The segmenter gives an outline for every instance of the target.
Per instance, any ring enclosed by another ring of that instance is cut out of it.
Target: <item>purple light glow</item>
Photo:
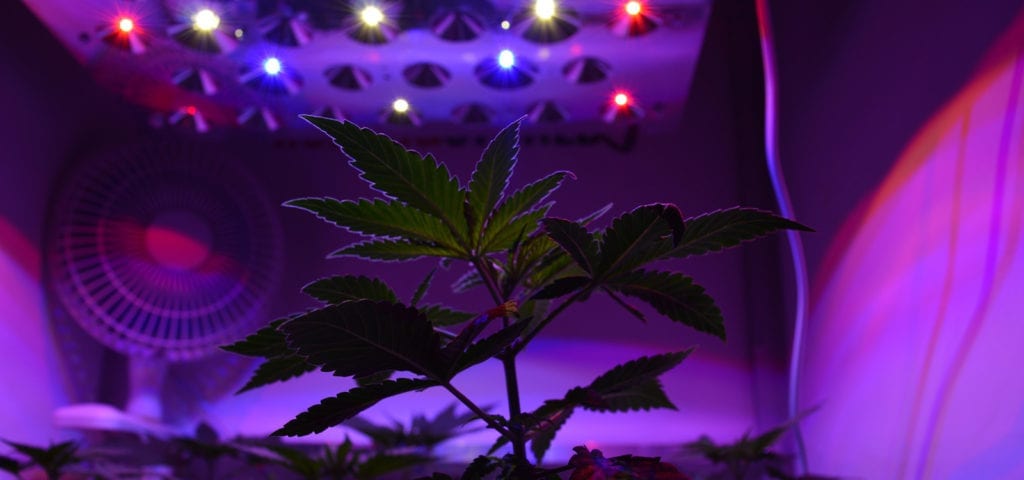
[[[677,368],[662,378],[669,398],[679,407],[679,411],[661,410],[623,414],[605,414],[580,410],[561,428],[547,457],[549,461],[568,461],[573,446],[586,443],[600,446],[608,455],[641,452],[636,449],[661,448],[677,452],[680,444],[706,434],[722,439],[736,438],[752,428],[752,400],[745,390],[749,377],[748,367],[741,362],[726,361],[699,350]],[[608,368],[659,349],[649,345],[561,339],[540,339],[519,358],[523,408],[533,409],[549,398],[561,397],[570,386],[589,381]],[[242,434],[260,436],[268,434],[310,406],[353,386],[351,380],[316,372],[285,383],[278,383],[223,400],[210,407],[207,417],[223,435]],[[360,415],[374,422],[408,421],[414,413],[433,415],[455,401],[447,391],[437,388],[393,398],[380,403]],[[501,364],[493,361],[474,368],[456,378],[454,383],[469,396],[499,412],[507,412],[503,399]],[[460,437],[443,447],[439,454],[451,459],[469,461],[493,443],[496,435],[488,430]],[[336,426],[318,435],[288,440],[300,442],[341,442],[348,434],[357,442],[365,440],[361,435]],[[778,379],[783,377],[780,367]]]
[[[1023,478],[1024,469],[1024,378],[1014,370],[1024,363],[1024,325],[1020,320],[1024,305],[1020,292],[1024,287],[1024,165],[1021,161],[1023,107],[1019,98],[1024,78],[1024,55],[1017,48],[996,51],[1002,54],[922,130],[859,216],[847,226],[848,238],[840,238],[833,250],[832,264],[818,277],[815,309],[810,320],[802,406],[823,406],[805,422],[812,471],[867,478]],[[1019,20],[1009,39],[1019,43],[1024,26]]]
[[[0,217],[0,320],[0,349],[6,357],[19,360],[0,366],[0,385],[17,388],[5,388],[0,404],[0,424],[4,429],[6,439],[37,444],[44,444],[58,437],[48,420],[54,409],[67,403],[70,389],[66,376],[58,363],[42,289],[39,285],[41,263],[39,251],[12,225],[4,218]]]

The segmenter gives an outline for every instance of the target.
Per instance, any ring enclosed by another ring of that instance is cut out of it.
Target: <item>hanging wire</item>
[[[792,203],[783,173],[778,146],[777,120],[778,116],[777,95],[777,78],[771,26],[767,0],[755,0],[764,75],[765,97],[765,150],[771,182],[781,215],[787,218],[795,218]],[[808,302],[808,277],[805,255],[801,238],[797,231],[787,229],[786,233],[793,266],[796,291],[794,329],[789,368],[787,414],[793,420],[798,417],[798,394],[803,341]],[[797,450],[797,477],[809,471],[805,445],[799,422],[794,422],[793,427]]]

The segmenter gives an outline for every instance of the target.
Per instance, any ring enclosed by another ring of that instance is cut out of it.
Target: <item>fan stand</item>
[[[54,424],[59,427],[82,430],[92,430],[133,433],[145,438],[152,437],[163,439],[182,434],[181,429],[173,427],[162,422],[162,404],[160,398],[160,392],[167,370],[167,362],[156,355],[145,357],[128,357],[129,375],[129,398],[124,411],[111,405],[99,403],[86,403],[64,406],[55,410],[53,416]]]

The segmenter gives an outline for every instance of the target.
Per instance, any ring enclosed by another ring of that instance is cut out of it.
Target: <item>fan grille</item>
[[[264,320],[262,311],[279,269],[280,231],[256,182],[236,164],[194,148],[171,143],[125,150],[118,155],[87,162],[69,176],[56,201],[50,269],[53,290],[71,318],[108,347],[132,356],[156,355],[174,361],[195,359],[232,340]]]

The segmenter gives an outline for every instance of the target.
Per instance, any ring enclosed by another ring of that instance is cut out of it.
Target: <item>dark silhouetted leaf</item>
[[[284,324],[279,328],[286,334],[289,347],[309,363],[340,376],[363,376],[385,370],[407,371],[434,378],[441,378],[447,369],[440,348],[440,338],[424,315],[412,308],[392,303],[361,300],[326,307],[306,313]]]
[[[742,242],[752,240],[786,229],[805,231],[814,231],[808,227],[766,211],[750,208],[734,207],[704,214],[685,220],[686,230],[678,245],[667,253],[666,256],[678,258],[709,253],[738,245]]]
[[[547,299],[554,299],[574,292],[589,284],[591,279],[587,277],[577,276],[559,278],[545,287],[539,292],[532,296],[532,299],[540,300]]]
[[[410,300],[409,306],[416,307],[425,295],[431,284],[432,279],[436,272],[436,268],[431,270],[418,286]]]
[[[520,336],[527,325],[527,322],[521,321],[512,324],[485,338],[469,346],[461,356],[456,357],[449,372],[450,376],[483,362],[499,354]]]
[[[277,382],[285,381],[315,370],[316,367],[307,363],[302,357],[295,355],[286,355],[268,359],[260,365],[250,379],[237,393],[241,393],[266,385]]]
[[[678,365],[692,352],[693,347],[679,352],[642,357],[617,366],[595,379],[587,388],[602,395],[609,394],[632,386],[649,379],[655,379]]]
[[[570,172],[559,171],[528,185],[509,196],[494,212],[488,221],[481,245],[493,244],[493,238],[503,231],[513,219],[522,215],[544,200],[551,193],[558,188],[567,176],[574,178]]]
[[[420,390],[438,385],[435,381],[423,379],[409,379],[401,378],[363,387],[358,387],[333,397],[327,398],[299,415],[273,434],[277,436],[302,436],[320,432],[351,418],[382,400],[400,394]]]
[[[638,309],[618,296],[615,292],[607,288],[602,288],[602,290],[608,294],[615,302],[621,306],[631,314],[635,317],[642,321],[646,323],[646,317],[643,312]]]
[[[434,326],[440,327],[456,325],[466,322],[477,315],[473,313],[453,310],[439,305],[432,305],[420,308],[420,310]]]
[[[446,345],[442,348],[442,352],[446,358],[449,365],[454,365],[455,361],[461,356],[466,349],[486,327],[490,317],[485,315],[478,317],[463,327],[459,334]]]
[[[391,377],[395,372],[392,370],[383,370],[371,374],[353,377],[358,386],[365,386],[380,383],[391,378]]]
[[[426,256],[458,258],[464,257],[446,248],[431,245],[411,243],[403,241],[383,240],[363,242],[347,246],[330,254],[329,258],[352,256],[373,260],[388,261],[399,261],[416,259]]]
[[[655,379],[648,379],[637,383],[631,386],[622,388],[611,392],[603,393],[589,401],[582,402],[581,406],[588,410],[604,412],[621,412],[657,409],[666,409],[677,410],[676,406],[668,399],[659,380]]]
[[[670,204],[651,204],[639,207],[615,219],[601,237],[600,244],[600,263],[593,275],[606,278],[635,269],[665,253],[669,249],[681,238],[684,232],[684,223],[678,208]]]
[[[31,463],[42,468],[49,478],[59,478],[65,468],[82,460],[77,457],[79,445],[73,441],[68,441],[52,444],[46,448],[42,448],[4,440],[2,441],[19,453],[28,457]]]
[[[15,459],[8,457],[0,455],[0,470],[8,472],[12,474],[17,474],[20,470],[20,463]]]
[[[441,220],[422,211],[397,201],[372,200],[362,199],[355,201],[346,200],[342,201],[326,198],[302,198],[289,201],[284,205],[310,211],[322,219],[356,233],[373,236],[394,237],[416,242],[432,243],[454,250],[459,250],[458,244],[451,232]]]
[[[303,451],[298,449],[282,445],[274,445],[272,444],[265,447],[279,456],[283,460],[279,463],[291,471],[307,479],[315,479],[320,477],[322,468],[319,462],[311,456]]]
[[[530,448],[535,457],[537,464],[540,464],[559,430],[567,421],[572,414],[574,410],[571,406],[559,405],[557,402],[547,403],[534,413],[534,419],[543,418],[543,421],[533,427],[530,432],[531,438]],[[549,407],[546,411],[545,406]]]
[[[224,350],[231,352],[253,357],[259,357],[268,358],[278,356],[288,355],[292,353],[288,347],[284,334],[278,330],[279,326],[288,319],[280,319],[272,322],[267,326],[248,336],[244,339],[233,344],[220,347]]]
[[[474,238],[478,237],[483,225],[482,218],[488,217],[500,200],[507,186],[509,178],[516,163],[519,150],[519,134],[522,118],[506,126],[488,145],[476,166],[468,186],[469,191],[467,195],[472,212],[477,212],[477,217],[482,219],[476,222],[476,229],[473,233]]]
[[[303,292],[317,299],[330,304],[336,304],[347,301],[362,300],[371,300],[397,303],[397,297],[390,287],[382,281],[364,276],[344,275],[346,276],[335,276],[317,280],[303,287]]]
[[[610,281],[607,286],[626,295],[643,300],[651,305],[660,313],[675,321],[682,323],[700,331],[712,334],[724,340],[726,335],[723,318],[720,310],[711,297],[706,294],[704,288],[693,283],[691,278],[677,273],[639,270],[628,274],[621,275]]]
[[[460,480],[473,480],[482,479],[502,466],[502,461],[498,458],[482,455],[477,457],[468,465]]]
[[[548,236],[555,242],[587,273],[594,273],[595,261],[598,257],[598,248],[593,236],[577,223],[563,219],[553,218],[546,218],[541,221]]]
[[[302,117],[330,136],[352,160],[351,164],[362,173],[362,177],[374,188],[413,207],[440,219],[452,232],[464,237],[467,233],[463,210],[464,193],[457,181],[443,164],[438,164],[431,155],[421,156],[415,152],[407,150],[389,137],[358,126],[350,122],[307,115]]]
[[[570,476],[570,480],[601,480],[624,479],[647,480],[690,480],[688,476],[681,473],[673,466],[655,457],[642,457],[627,455],[610,458],[605,458],[600,450],[590,450],[585,447],[579,446],[573,449],[576,453],[570,458],[569,465],[575,468]]]

